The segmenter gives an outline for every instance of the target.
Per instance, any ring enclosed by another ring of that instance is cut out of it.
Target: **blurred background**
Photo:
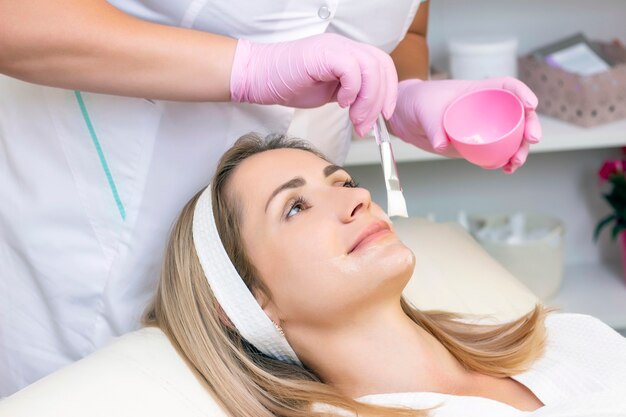
[[[533,255],[515,240],[503,238],[495,244],[505,246],[503,264],[510,262],[511,271],[523,280],[534,274],[541,282],[525,282],[529,287],[547,302],[561,306],[564,310],[595,315],[619,331],[626,332],[626,280],[622,263],[621,236],[612,241],[609,226],[594,243],[593,234],[597,223],[613,211],[602,195],[610,190],[609,184],[600,182],[598,171],[604,162],[626,159],[621,149],[626,142],[626,63],[613,62],[606,70],[587,75],[576,74],[553,67],[532,75],[555,87],[539,93],[543,136],[542,143],[532,146],[527,163],[511,176],[499,170],[487,171],[462,160],[445,160],[395,140],[394,150],[410,216],[427,216],[438,222],[457,221],[468,227],[467,217],[533,215],[561,222],[564,233],[542,242],[540,237],[529,243],[539,249],[554,250],[553,266],[537,261],[533,266]],[[490,46],[504,55],[514,53],[516,58],[528,58],[532,53],[578,34],[591,42],[612,43],[626,42],[626,2],[622,0],[583,1],[579,0],[533,0],[521,2],[497,0],[433,0],[430,5],[428,41],[430,47],[431,77],[462,78],[482,62],[489,68],[505,71],[494,56],[483,53]],[[362,185],[370,189],[374,200],[385,208],[386,197],[377,148],[367,139],[355,139],[346,163],[349,170]],[[451,71],[451,44],[469,40],[469,61],[464,71]],[[517,77],[528,83],[529,72],[522,61],[515,59]],[[615,120],[600,120],[595,103],[602,106]],[[546,109],[546,101],[560,94],[559,102]],[[472,49],[471,40],[478,36],[484,44]],[[608,81],[609,93],[597,90]],[[548,65],[537,57],[535,65]],[[518,270],[520,262],[526,265],[526,270]]]

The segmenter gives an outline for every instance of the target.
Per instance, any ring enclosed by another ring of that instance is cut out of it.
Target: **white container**
[[[518,40],[513,37],[495,37],[476,36],[472,37],[454,38],[448,41],[448,47],[451,77],[455,79],[477,80],[495,77],[509,76],[517,77],[517,52]]]
[[[540,214],[525,214],[518,214],[517,222],[512,220],[513,216],[501,215],[472,215],[468,216],[470,232],[492,257],[498,261],[542,300],[548,300],[557,292],[562,282],[564,265],[564,226],[558,219]]]

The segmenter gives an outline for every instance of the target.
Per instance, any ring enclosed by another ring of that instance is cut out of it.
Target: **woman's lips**
[[[386,222],[382,221],[378,221],[371,224],[366,227],[359,235],[359,236],[352,245],[348,253],[349,254],[365,246],[390,233],[391,233],[390,227]]]

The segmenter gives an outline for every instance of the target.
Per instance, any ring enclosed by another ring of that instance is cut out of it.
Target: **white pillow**
[[[423,310],[436,309],[473,314],[488,314],[497,320],[515,319],[533,308],[538,299],[534,294],[486,252],[465,229],[456,223],[435,223],[423,218],[394,219],[394,226],[402,241],[413,250],[416,258],[416,265],[413,275],[404,292],[405,296],[417,307]]]
[[[114,340],[110,344],[82,360],[50,375],[0,402],[0,417],[73,417],[96,416],[134,417],[146,415],[153,417],[227,417],[218,404],[199,382],[159,328],[146,328],[128,334]],[[416,253],[416,271],[404,294],[411,302],[421,309],[439,309],[469,313],[491,313],[502,319],[514,318],[531,309],[537,298],[487,254],[463,229],[453,224],[436,224],[423,219],[413,218],[395,221],[395,227],[404,242]]]
[[[156,328],[144,328],[115,339],[111,343],[85,358],[34,383],[0,402],[0,417],[7,417],[138,417],[142,416],[159,417],[227,417],[217,403],[196,379],[194,374],[169,342],[165,334]]]

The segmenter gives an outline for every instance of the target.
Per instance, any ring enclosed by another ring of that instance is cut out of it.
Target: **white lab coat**
[[[316,110],[295,110],[287,107],[224,103],[179,103],[78,92],[35,85],[0,75],[0,369],[0,398],[97,349],[112,337],[137,328],[140,316],[156,287],[164,245],[170,227],[184,203],[210,179],[219,156],[241,135],[250,131],[277,132],[305,135],[310,125],[323,134],[305,137],[340,164],[348,151],[351,130],[346,112],[333,103]],[[110,0],[112,4],[130,15],[155,22],[266,42],[292,40],[325,32],[334,32],[391,51],[404,36],[418,9],[420,0],[377,1],[373,0],[224,1],[194,0]],[[212,81],[208,78],[196,80],[199,84]]]

